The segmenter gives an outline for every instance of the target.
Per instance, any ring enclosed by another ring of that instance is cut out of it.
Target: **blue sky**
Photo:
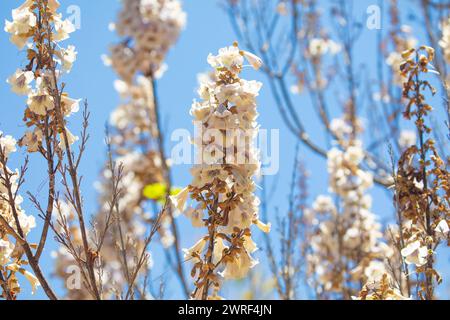
[[[120,101],[113,87],[113,82],[116,78],[114,72],[102,64],[101,55],[107,53],[109,44],[117,41],[116,36],[108,30],[108,24],[114,21],[119,7],[119,1],[105,0],[73,0],[61,1],[63,14],[69,5],[78,5],[81,9],[81,29],[74,33],[68,43],[77,46],[78,58],[71,73],[65,78],[66,90],[75,98],[84,98],[88,100],[91,117],[89,130],[91,137],[80,171],[84,177],[82,190],[84,196],[86,212],[93,213],[96,209],[96,197],[93,185],[97,178],[105,157],[104,127],[110,113]],[[176,45],[170,52],[167,58],[168,70],[159,83],[159,97],[161,102],[163,123],[167,133],[179,128],[185,128],[192,131],[191,119],[188,112],[192,101],[196,96],[197,74],[208,69],[206,58],[210,52],[215,53],[219,48],[229,45],[236,39],[226,14],[220,7],[217,0],[184,0],[184,7],[188,16],[187,26]],[[262,129],[280,129],[280,171],[276,177],[268,177],[268,185],[278,180],[269,210],[274,213],[276,207],[282,213],[286,208],[296,142],[295,138],[288,132],[279,115],[264,77],[249,68],[242,76],[248,79],[257,79],[263,81],[264,85],[259,100],[260,122]],[[21,121],[24,108],[24,99],[13,94],[5,81],[18,67],[23,67],[25,63],[25,53],[17,51],[16,47],[8,41],[8,35],[2,31],[0,35],[1,58],[0,65],[0,130],[19,138],[25,130]],[[326,162],[300,146],[301,156],[311,173],[310,182],[310,194],[312,198],[321,193],[327,193]],[[45,198],[45,163],[36,155],[31,155],[30,171],[34,174],[28,176],[24,189]],[[384,191],[374,187],[374,212],[380,215],[383,223],[392,219],[392,206]],[[160,249],[156,248],[154,259],[155,263],[154,281],[158,281],[160,275],[168,276],[170,284],[166,291],[169,298],[180,297],[175,281],[163,272],[165,266],[163,256],[158,254]],[[365,54],[356,58],[362,60],[371,58],[376,49],[375,37],[377,31],[367,31],[358,44]],[[182,247],[189,247],[200,235],[180,216]],[[181,165],[173,168],[173,177],[177,185],[184,186],[190,183],[189,166]],[[9,0],[0,2],[0,22],[10,18],[11,10],[20,5],[23,1]],[[316,125],[312,113],[304,112],[302,116],[312,136],[317,135],[323,138],[321,127]],[[50,257],[50,252],[56,248],[55,243],[49,243],[43,255],[43,269],[45,274],[51,275],[53,261]],[[366,8],[371,1],[356,1],[355,11],[358,17],[364,17]],[[81,119],[81,114],[71,118],[71,127],[76,129]],[[18,166],[24,154],[21,150],[12,160],[12,164]],[[40,290],[34,297],[24,293],[21,298],[45,298],[44,291]],[[307,108],[308,100],[295,101],[300,108]],[[25,204],[25,208],[28,214],[36,214],[31,205]],[[266,263],[262,251],[258,254],[262,264]],[[34,240],[38,235],[37,228],[31,236]],[[61,293],[60,283],[55,291]],[[335,106],[335,112],[339,110],[339,106]],[[52,278],[51,283],[58,283]],[[172,145],[167,141],[168,148]],[[444,265],[448,266],[448,259]]]

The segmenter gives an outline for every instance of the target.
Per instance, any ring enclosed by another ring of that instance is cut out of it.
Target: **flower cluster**
[[[336,196],[334,201],[332,197],[322,195],[317,197],[311,209],[307,214],[307,220],[311,227],[310,235],[308,240],[311,245],[311,249],[307,256],[309,270],[322,291],[318,294],[325,295],[335,293],[343,294],[343,298],[349,298],[359,282],[378,281],[386,271],[384,259],[392,254],[392,250],[382,241],[383,234],[381,226],[376,220],[376,216],[370,211],[372,200],[371,196],[367,193],[373,182],[372,174],[367,172],[360,168],[364,155],[361,141],[348,137],[352,131],[351,126],[342,119],[336,119],[331,126],[334,130],[334,134],[339,138],[340,148],[334,147],[328,153],[328,167],[330,191]]]
[[[407,101],[407,106],[403,114],[406,119],[415,119],[415,123],[419,137],[418,143],[411,146],[404,151],[399,160],[395,179],[396,199],[397,205],[401,214],[402,222],[400,226],[403,245],[401,252],[406,264],[414,266],[419,276],[419,298],[433,299],[435,282],[440,283],[442,278],[434,268],[434,264],[436,257],[436,248],[443,242],[448,244],[449,228],[449,188],[450,174],[448,170],[448,163],[441,158],[433,140],[427,137],[432,131],[426,120],[433,108],[426,101],[425,90],[429,89],[433,95],[435,91],[427,80],[422,80],[421,76],[429,71],[430,65],[434,57],[434,48],[423,46],[418,49],[410,49],[402,53],[403,61],[400,68],[400,74],[404,78],[403,91],[403,96]]]
[[[124,38],[122,42],[111,47],[111,56],[110,61],[112,66],[124,81],[131,82],[136,72],[139,71],[146,75],[156,76],[162,73],[165,67],[163,62],[167,53],[170,48],[176,41],[186,22],[186,15],[183,11],[179,0],[123,0],[123,6],[118,18],[118,22],[115,26],[118,35]]]
[[[192,168],[193,182],[176,196],[172,197],[172,201],[178,210],[183,211],[195,227],[206,227],[209,232],[192,247],[185,250],[185,258],[191,260],[194,264],[191,274],[195,281],[196,288],[192,295],[195,299],[218,299],[217,292],[220,286],[220,278],[231,279],[238,279],[246,276],[249,270],[258,262],[250,255],[258,249],[251,237],[250,227],[255,224],[265,232],[269,232],[270,226],[262,223],[258,217],[259,199],[254,195],[255,183],[252,178],[258,173],[260,165],[253,140],[257,132],[257,123],[256,98],[261,87],[260,82],[243,80],[239,77],[246,59],[255,69],[261,67],[261,60],[251,53],[239,50],[238,45],[234,45],[220,49],[218,55],[208,55],[208,63],[214,68],[210,74],[200,77],[200,87],[198,91],[201,101],[194,101],[191,110],[195,125],[200,133],[193,141],[199,150],[199,164]],[[184,208],[190,193],[197,205]],[[209,291],[210,287],[215,287],[212,295]]]
[[[393,283],[392,279],[387,274],[383,274],[379,280],[371,281],[365,284],[363,288],[357,297],[351,297],[355,300],[410,300],[410,297],[406,297],[397,289]]]
[[[34,217],[27,215],[21,207],[22,197],[18,194],[19,174],[18,170],[12,171],[5,165],[11,153],[16,152],[16,140],[10,136],[5,136],[0,130],[0,156],[1,160],[0,169],[0,279],[1,297],[14,299],[21,290],[17,275],[19,273],[25,276],[32,286],[32,293],[35,293],[36,287],[40,284],[36,277],[24,268],[28,263],[23,257],[23,251],[21,243],[14,238],[14,234],[23,234],[25,238],[36,225]],[[10,191],[14,193],[10,195]]]
[[[108,139],[110,157],[104,167],[100,180],[97,184],[100,206],[95,219],[96,235],[102,237],[102,245],[99,256],[97,268],[102,277],[103,290],[107,296],[119,296],[129,283],[130,271],[135,270],[140,275],[147,272],[147,268],[142,268],[138,264],[138,257],[145,246],[148,225],[155,222],[153,217],[146,209],[143,191],[149,185],[165,185],[163,159],[157,147],[157,141],[159,134],[157,123],[153,81],[163,69],[163,61],[167,52],[176,40],[185,22],[185,14],[181,8],[180,2],[176,0],[124,0],[115,28],[119,36],[123,38],[122,42],[111,47],[111,55],[106,61],[117,73],[120,79],[115,81],[114,86],[120,97],[121,103],[110,115],[110,129]],[[174,238],[171,232],[169,217],[164,217],[158,230],[163,246],[168,247],[173,244]],[[61,248],[56,255],[59,274],[62,278],[66,278],[65,268],[74,263],[65,249]],[[84,289],[68,292],[69,296],[88,297],[88,292]],[[111,228],[120,232],[107,232],[103,237],[100,230],[107,230],[112,220]],[[127,261],[123,261],[123,255],[128,257]]]
[[[61,14],[56,13],[60,3],[56,0],[45,1],[28,0],[12,12],[13,21],[6,21],[5,31],[11,34],[10,40],[21,50],[27,45],[27,58],[29,62],[24,69],[19,69],[6,80],[11,85],[12,91],[19,95],[27,96],[27,105],[24,118],[28,128],[33,126],[33,130],[27,131],[20,141],[20,146],[26,146],[29,152],[36,152],[42,150],[42,144],[44,137],[50,135],[49,131],[53,130],[54,134],[59,134],[59,147],[64,149],[66,140],[63,136],[61,126],[65,126],[64,118],[79,110],[79,100],[73,99],[65,92],[59,92],[58,84],[61,74],[70,72],[77,55],[75,47],[70,45],[66,48],[61,46],[61,42],[69,38],[69,34],[75,31],[74,25],[68,20],[63,20]],[[68,143],[71,144],[78,139],[65,129]],[[58,70],[57,65],[61,66]]]
[[[314,38],[310,40],[308,50],[308,54],[312,57],[316,57],[328,54],[335,55],[341,51],[341,44],[337,43],[331,39],[318,38]]]

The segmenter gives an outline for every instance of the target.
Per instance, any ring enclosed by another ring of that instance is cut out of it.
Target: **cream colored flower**
[[[18,216],[20,225],[24,234],[27,235],[31,230],[32,229],[36,227],[36,221],[33,215],[26,215],[25,213],[21,212],[19,212]]]
[[[192,258],[200,255],[204,249],[207,243],[207,238],[205,237],[203,237],[195,244],[190,248],[188,249],[183,249],[184,255],[184,259],[192,259]]]
[[[62,48],[61,50],[57,51],[56,50],[56,55],[61,59],[61,63],[63,71],[70,73],[70,72],[75,61],[77,57],[77,53],[75,50],[75,46],[71,45],[69,45],[66,49]]]
[[[205,226],[205,222],[203,220],[203,211],[201,208],[197,208],[195,209],[191,207],[186,210],[185,209],[184,215],[191,220],[192,225],[195,227],[203,227]]]
[[[25,71],[18,69],[17,70],[13,75],[8,78],[7,83],[9,83],[13,92],[20,95],[27,95],[30,93],[31,89],[30,83],[34,80],[34,76],[33,72],[29,71]]]
[[[248,273],[251,268],[258,264],[257,260],[253,259],[245,249],[241,249],[237,255],[233,255],[232,258],[226,261],[224,270],[219,274],[226,279],[241,279],[245,277]]]
[[[33,274],[28,271],[25,270],[21,272],[23,273],[23,274],[30,283],[32,287],[32,294],[35,294],[37,287],[40,286],[40,282],[39,281]]]
[[[16,141],[12,136],[8,135],[4,136],[2,131],[0,131],[0,147],[4,152],[4,153],[7,158],[10,154],[11,153],[16,151]]]
[[[261,67],[263,63],[261,58],[260,58],[254,54],[247,51],[243,51],[243,55],[252,66],[255,70],[257,70]]]
[[[410,130],[402,130],[400,133],[399,141],[398,141],[401,148],[405,149],[413,145],[415,145],[416,141],[416,134],[414,131]]]
[[[62,20],[62,15],[60,14],[56,14],[53,16],[54,22],[55,32],[56,32],[53,36],[53,40],[58,42],[61,41],[65,40],[69,38],[69,34],[74,32],[77,30],[76,29],[72,22],[68,19]]]
[[[329,53],[330,54],[334,55],[338,53],[341,49],[341,46],[337,43],[330,39],[314,38],[310,40],[309,47],[309,53],[313,56],[321,56]]]
[[[344,157],[345,160],[350,163],[354,165],[359,165],[359,164],[364,158],[364,152],[361,147],[357,146],[349,146],[345,152]]]
[[[81,99],[73,99],[69,97],[65,94],[64,93],[61,97],[62,109],[64,113],[65,116],[69,116],[73,113],[75,113],[79,111],[79,106]]]
[[[39,146],[41,145],[43,137],[43,133],[40,129],[36,127],[33,131],[27,131],[20,141],[20,145],[22,146],[26,146],[27,147],[27,151],[31,153],[33,152],[37,152],[39,150]]]
[[[37,18],[35,14],[26,6],[22,6],[12,11],[12,15],[13,21],[11,22],[6,20],[4,31],[11,34],[10,41],[14,44],[20,49],[24,47],[28,40],[31,35],[30,34],[31,30],[37,25]]]
[[[74,135],[66,128],[66,132],[67,138],[69,145],[71,145],[75,143],[75,142],[79,140],[79,137]],[[59,134],[60,138],[60,141],[59,146],[61,149],[65,149],[66,147],[65,139],[63,134],[61,133]]]
[[[30,110],[36,114],[44,116],[48,113],[47,112],[54,109],[54,105],[53,98],[47,92],[40,90],[36,90],[31,93],[28,98],[27,103],[28,106]]]
[[[314,202],[312,207],[314,211],[324,213],[333,212],[337,211],[336,210],[333,200],[330,196],[320,195],[319,195]]]
[[[438,235],[440,238],[444,238],[445,239],[448,235],[449,231],[449,227],[447,222],[444,219],[440,221],[434,230]]]
[[[189,188],[187,187],[178,192],[178,194],[173,196],[170,196],[170,200],[172,204],[178,212],[183,212],[185,208],[186,203],[189,197]]]
[[[220,48],[218,55],[214,56],[215,55],[210,54],[207,59],[208,63],[214,68],[219,68],[223,67],[235,72],[240,68],[241,68],[243,63],[244,59],[239,50],[236,46],[229,46],[231,47]]]
[[[417,240],[409,244],[404,248],[401,251],[401,255],[405,258],[405,262],[408,264],[414,264],[418,267],[423,266],[427,261],[428,254],[428,250],[426,246],[422,246],[419,240]]]
[[[8,263],[10,259],[12,253],[14,249],[14,245],[11,242],[0,239],[0,267]]]

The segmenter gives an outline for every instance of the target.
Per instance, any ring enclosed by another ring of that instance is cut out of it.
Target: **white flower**
[[[74,32],[76,29],[72,22],[68,19],[63,20],[61,19],[62,15],[60,14],[56,14],[52,17],[54,18],[54,24],[56,33],[53,36],[53,40],[58,42],[61,41],[65,40],[69,38],[69,34]]]
[[[8,157],[10,153],[15,152],[16,150],[16,141],[13,137],[9,135],[5,136],[4,137],[3,132],[0,131],[0,148],[2,148],[4,152],[6,157]]]
[[[404,248],[401,251],[401,255],[405,258],[405,262],[408,264],[414,264],[419,267],[427,263],[428,250],[426,246],[422,246],[419,240],[417,240],[409,244]]]
[[[61,97],[62,108],[65,116],[69,116],[73,113],[75,113],[79,111],[79,106],[81,99],[73,99],[69,97],[65,94],[64,93]]]
[[[31,90],[31,88],[30,83],[34,80],[34,76],[33,72],[29,71],[25,71],[18,69],[17,70],[13,75],[8,78],[7,83],[8,83],[12,86],[11,88],[13,92],[19,95],[28,95]]]
[[[42,90],[36,90],[31,93],[30,94],[27,101],[27,104],[30,110],[36,114],[44,116],[48,113],[47,112],[54,109],[54,105],[53,98],[46,92]]]
[[[214,68],[219,68],[223,67],[228,69],[234,72],[241,68],[244,60],[244,58],[239,50],[236,46],[231,46],[229,47],[221,48],[217,56],[210,54],[207,59],[208,63]]]
[[[382,261],[372,260],[369,264],[364,270],[364,273],[368,280],[377,281],[379,281],[382,277],[384,273],[385,275],[386,269],[384,264]]]
[[[14,249],[14,245],[11,242],[0,239],[0,266],[4,265],[8,263],[10,259],[10,257]]]
[[[352,131],[352,127],[346,123],[343,119],[337,118],[336,118],[332,120],[330,124],[330,129],[338,138],[342,138],[346,135],[350,134]]]
[[[446,221],[444,219],[440,221],[434,230],[438,235],[440,237],[445,239],[446,238],[448,233],[449,233],[449,227]]]
[[[219,274],[226,279],[241,279],[246,276],[251,268],[258,264],[258,261],[252,258],[245,249],[241,249],[238,255],[234,255],[231,259],[226,262],[224,270]]]
[[[191,115],[198,121],[202,121],[207,120],[208,116],[210,115],[212,111],[209,105],[205,104],[197,103],[199,102],[194,101],[190,110],[190,115]]]
[[[401,148],[404,149],[416,144],[416,134],[414,131],[408,130],[402,130],[400,133],[399,141],[398,141]]]
[[[75,46],[71,45],[69,45],[67,49],[62,48],[61,50],[57,51],[56,50],[56,55],[61,59],[61,63],[63,71],[70,73],[70,72],[75,61],[77,57],[77,53],[75,50]]]
[[[20,145],[22,146],[26,146],[27,147],[27,151],[31,153],[33,152],[37,152],[42,141],[43,135],[42,131],[37,127],[32,131],[27,131],[20,141]]]
[[[24,234],[27,235],[31,230],[32,229],[36,227],[36,222],[34,216],[30,215],[26,215],[25,213],[21,212],[19,212],[18,216],[20,225],[22,229]]]
[[[14,44],[20,49],[24,47],[27,42],[30,35],[30,31],[35,27],[37,23],[37,19],[34,13],[30,11],[29,7],[23,6],[13,10],[12,13],[13,22],[6,21],[4,31],[11,34],[10,41]]]
[[[35,293],[38,286],[40,286],[40,282],[39,281],[33,274],[28,271],[24,270],[22,273],[30,283],[32,287],[32,294],[34,294]]]
[[[349,146],[345,152],[344,157],[344,158],[346,161],[354,165],[359,165],[359,164],[364,158],[364,152],[361,147],[357,146],[350,146],[350,148]]]
[[[170,196],[170,200],[175,209],[179,211],[177,212],[182,212],[184,211],[186,202],[189,196],[189,188],[187,187],[183,189],[176,195],[172,196]]]
[[[243,51],[243,55],[252,66],[255,70],[257,70],[261,67],[263,63],[261,58],[260,58],[254,54],[247,51]]]
[[[310,40],[309,49],[309,53],[313,56],[321,56],[326,54],[329,53],[333,55],[337,54],[341,49],[341,46],[337,43],[330,39],[314,38]]]
[[[71,145],[75,143],[75,142],[79,140],[79,137],[74,135],[66,128],[66,134],[69,145]],[[64,149],[66,148],[66,145],[64,135],[65,134],[61,133],[59,134],[60,138],[59,148]]]
[[[328,212],[334,212],[336,209],[333,200],[330,196],[319,195],[314,202],[312,208],[313,206],[314,211],[325,213]]]
[[[207,238],[203,237],[195,244],[190,248],[188,249],[183,249],[184,255],[184,259],[190,259],[197,256],[201,254],[207,243]]]
[[[203,220],[203,211],[199,208],[195,209],[191,207],[190,206],[184,213],[186,217],[190,219],[193,226],[196,227],[203,227],[205,226],[205,222]]]

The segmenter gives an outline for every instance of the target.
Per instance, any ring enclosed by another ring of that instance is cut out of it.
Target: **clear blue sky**
[[[91,116],[90,132],[91,138],[80,170],[84,177],[83,190],[86,212],[95,213],[96,205],[96,197],[93,185],[97,178],[105,157],[104,134],[104,126],[109,114],[116,106],[119,101],[112,84],[116,77],[114,72],[102,64],[101,55],[107,53],[108,45],[118,39],[108,29],[108,24],[114,21],[120,1],[106,0],[73,0],[62,2],[63,14],[68,5],[76,4],[81,8],[81,29],[74,33],[68,42],[77,46],[78,58],[70,75],[66,76],[67,90],[73,98],[84,98],[88,99]],[[207,70],[206,56],[211,52],[215,53],[220,48],[231,44],[236,38],[232,30],[226,14],[219,6],[219,0],[184,0],[184,7],[188,15],[187,26],[176,46],[170,51],[167,61],[169,68],[159,84],[159,94],[166,133],[178,128],[185,128],[192,131],[191,119],[188,113],[192,99],[196,97],[197,73]],[[286,209],[296,141],[283,124],[275,106],[268,86],[261,75],[249,69],[243,75],[248,79],[259,79],[265,83],[259,100],[260,124],[265,129],[280,129],[280,171],[277,177],[278,183],[270,205],[271,212],[277,207],[281,213]],[[8,41],[8,35],[2,31],[0,35],[1,58],[0,63],[0,130],[19,138],[25,130],[21,121],[24,108],[24,99],[13,94],[4,80],[18,68],[25,65],[25,53],[17,51],[16,47]],[[326,162],[302,148],[301,153],[311,174],[310,181],[310,193],[312,197],[327,192]],[[28,177],[25,189],[45,198],[45,163],[36,155],[32,155]],[[374,188],[374,212],[380,215],[383,223],[392,219],[392,206],[383,191]],[[358,44],[359,48],[364,48],[364,56],[357,59],[366,59],[372,56],[376,49],[375,39],[376,31],[367,31]],[[200,235],[180,216],[182,243],[182,247],[189,247]],[[190,182],[189,166],[176,166],[173,174],[176,185],[185,186]],[[10,18],[12,9],[17,7],[24,1],[4,0],[0,2],[0,22]],[[45,274],[51,275],[53,261],[50,257],[50,252],[55,249],[55,243],[49,243],[43,257]],[[158,278],[165,266],[164,257],[157,252],[161,249],[155,249],[154,261],[156,266],[153,277]],[[310,135],[323,135],[320,128],[312,122],[312,112],[306,112],[301,114],[311,130]],[[356,1],[355,11],[358,17],[364,17],[366,8],[372,1]],[[178,289],[170,284],[166,292],[169,298],[180,297]],[[44,291],[40,290],[35,296],[24,294],[20,298],[45,298]],[[71,118],[72,127],[76,128],[81,119],[80,115]],[[307,108],[308,101],[299,99],[297,103],[300,108]],[[24,154],[19,153],[11,162],[17,165]],[[28,214],[35,214],[35,210],[28,204],[24,204]],[[257,254],[261,260],[261,264],[266,263],[262,251]],[[268,177],[268,186],[274,181],[274,177]],[[31,237],[38,237],[38,232],[34,231]],[[169,283],[174,283],[173,279],[169,279]],[[448,266],[448,260],[444,265]]]

